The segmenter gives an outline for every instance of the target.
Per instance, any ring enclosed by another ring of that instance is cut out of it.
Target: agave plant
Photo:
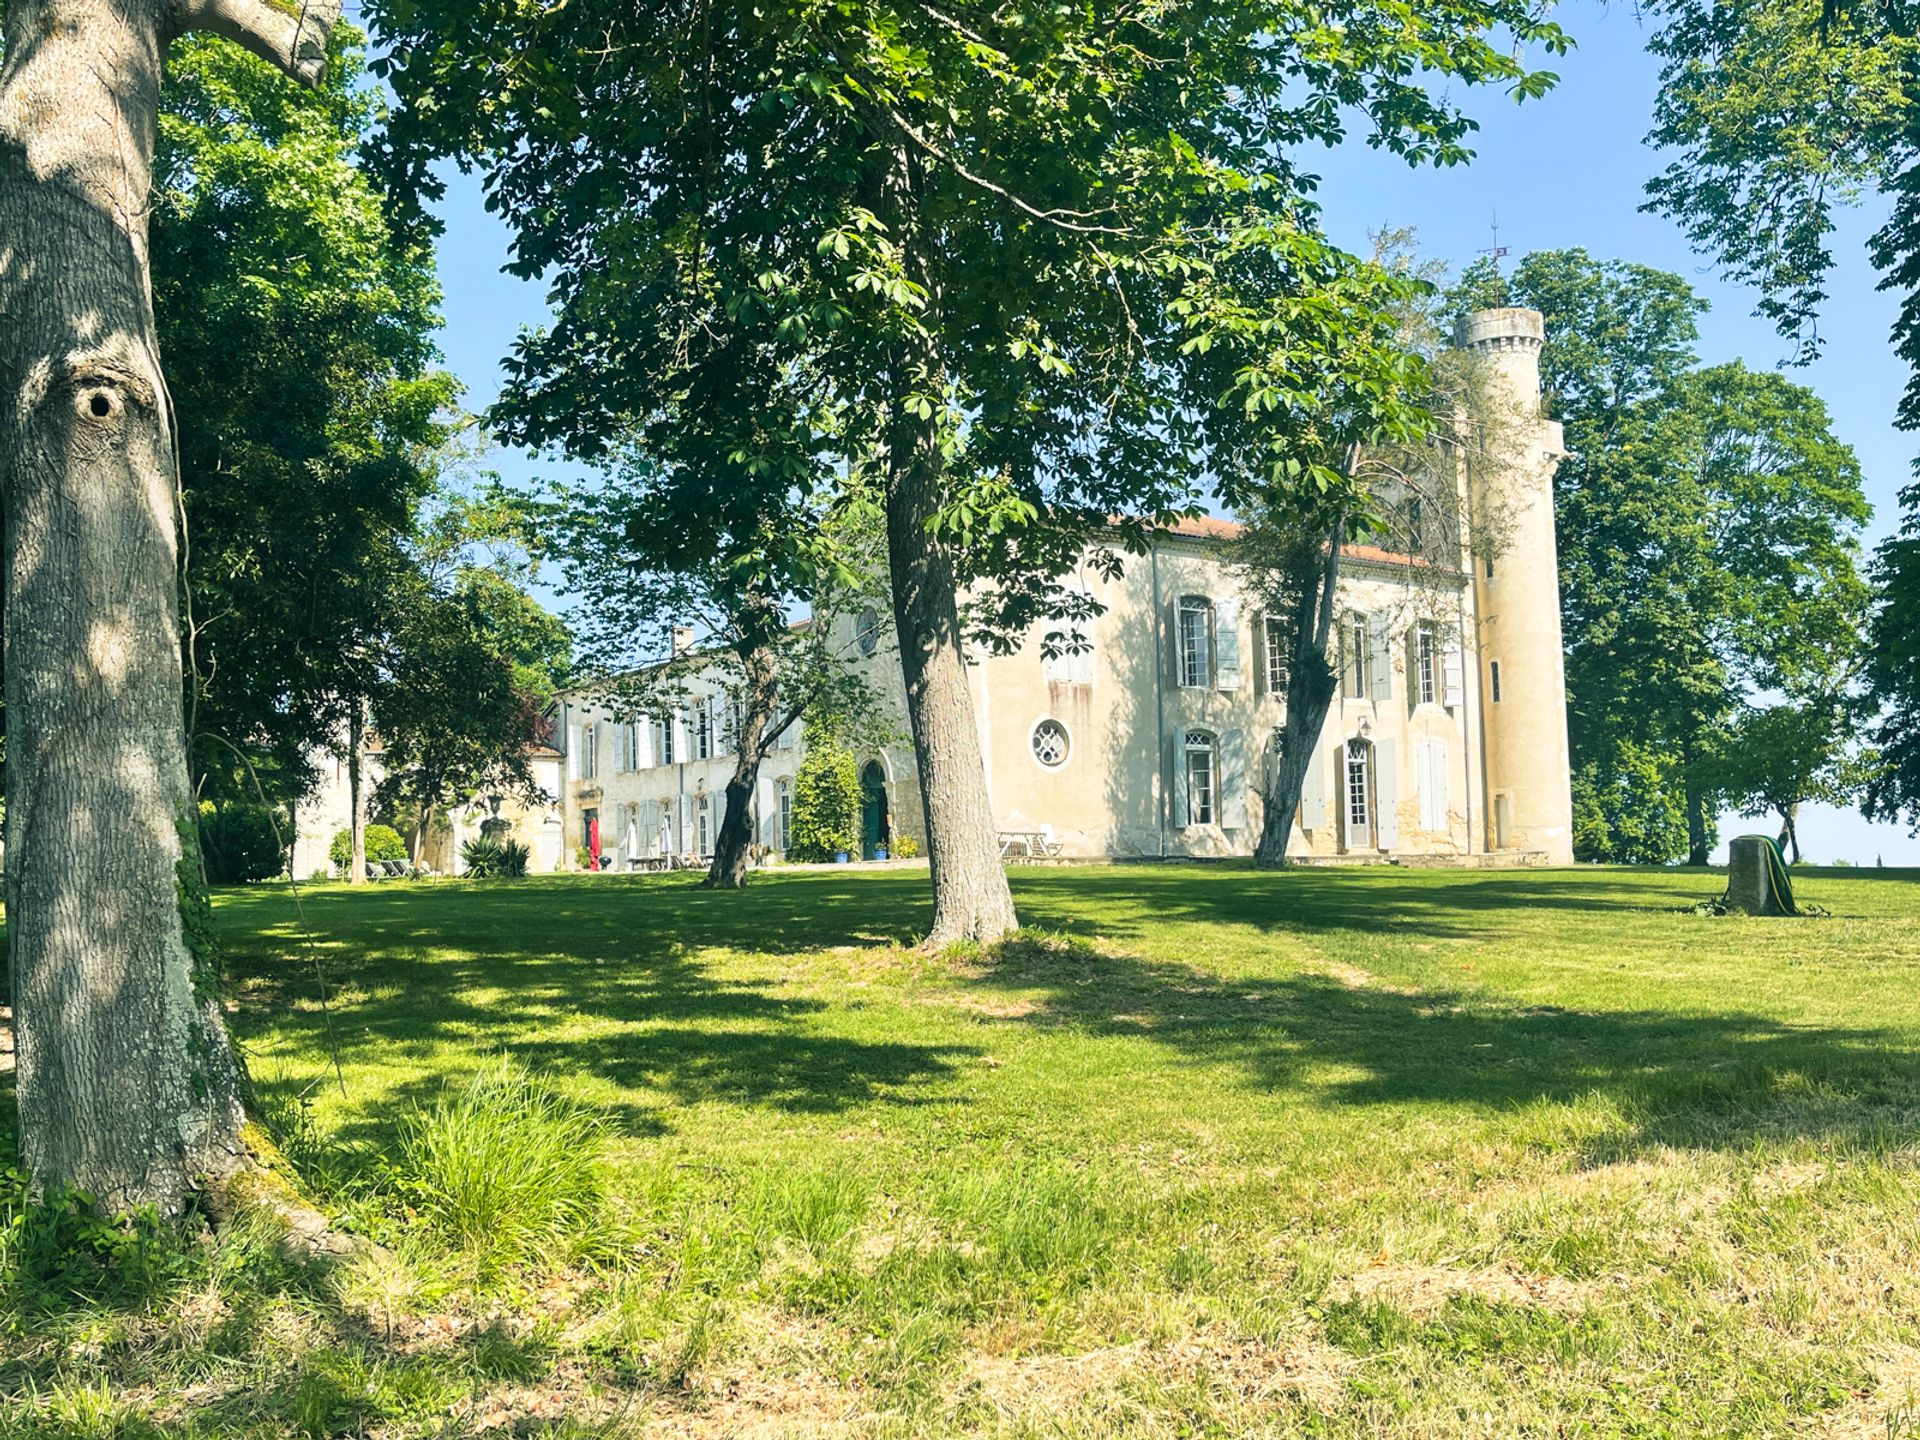
[[[494,878],[504,873],[504,849],[500,842],[485,836],[464,842],[461,853],[469,878]]]

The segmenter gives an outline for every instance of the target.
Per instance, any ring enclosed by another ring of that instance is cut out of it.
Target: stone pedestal
[[[1767,836],[1748,835],[1732,839],[1730,846],[1729,878],[1726,902],[1728,910],[1759,916],[1776,916],[1786,914],[1770,877],[1770,869],[1773,863],[1772,843]]]

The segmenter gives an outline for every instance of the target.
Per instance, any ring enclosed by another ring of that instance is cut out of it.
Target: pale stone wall
[[[710,744],[708,757],[697,757],[691,705],[725,697],[716,667],[689,677],[689,698],[676,718],[672,763],[662,763],[650,717],[639,720],[638,764],[624,764],[616,720],[606,708],[576,698],[563,702],[555,719],[555,743],[564,751],[562,869],[578,868],[577,851],[586,841],[586,820],[590,811],[600,818],[602,852],[616,855],[618,869],[632,851],[648,859],[663,854],[708,858],[719,832],[727,785],[737,762],[731,745]],[[770,752],[761,765],[755,816],[755,842],[778,851],[778,787],[790,783],[798,768],[803,738]],[[593,759],[587,761],[589,735]]]
[[[316,788],[295,807],[289,873],[298,881],[332,873],[329,851],[334,836],[350,826],[352,810],[348,768],[344,755],[346,739],[344,726],[337,741],[338,751],[315,751],[311,758],[319,778]],[[362,753],[362,789],[370,808],[375,789],[386,776],[379,748],[369,745]]]
[[[504,838],[524,845],[529,853],[528,873],[543,874],[564,868],[563,755],[543,751],[528,762],[532,779],[547,799],[543,801],[508,798],[501,804],[498,816],[510,826]],[[481,837],[485,823],[494,818],[492,803],[482,796],[454,809],[445,828],[436,825],[423,848],[423,861],[438,874],[462,875],[466,869],[461,850],[468,841]]]

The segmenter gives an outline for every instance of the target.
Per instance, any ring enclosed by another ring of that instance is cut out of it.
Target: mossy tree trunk
[[[15,1018],[20,1156],[37,1183],[82,1188],[112,1211],[143,1204],[178,1213],[206,1178],[220,1179],[245,1165],[242,1073],[225,1031],[208,963],[185,744],[178,613],[177,444],[157,350],[148,266],[149,195],[165,47],[176,34],[203,28],[239,41],[309,84],[318,78],[339,0],[320,0],[297,15],[261,0],[15,0],[6,7],[6,56],[0,75],[0,316],[0,488],[6,507],[6,908]]]

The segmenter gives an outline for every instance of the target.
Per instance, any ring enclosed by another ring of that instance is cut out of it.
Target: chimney
[[[672,656],[676,659],[690,652],[694,646],[695,632],[692,626],[674,626],[671,633]]]

